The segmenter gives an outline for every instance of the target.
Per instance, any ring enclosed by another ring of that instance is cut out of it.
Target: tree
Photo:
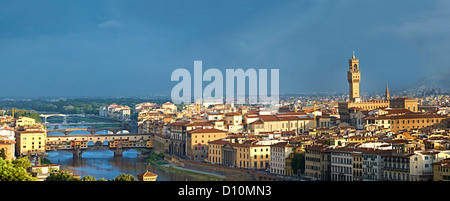
[[[75,177],[67,171],[59,170],[60,171],[55,171],[50,173],[50,174],[46,179],[45,181],[81,181],[81,179]]]
[[[28,158],[28,157],[23,156],[25,157],[18,158],[12,161],[12,164],[16,167],[20,167],[26,169],[30,168],[31,167],[31,163]]]
[[[89,175],[88,175],[84,177],[80,180],[85,181],[97,181],[95,178]]]
[[[133,175],[129,174],[128,174],[123,173],[115,177],[112,181],[138,181]]]
[[[3,147],[0,151],[0,158],[6,159],[6,153],[4,148]]]
[[[15,163],[9,160],[4,159],[0,157],[0,181],[35,181],[38,179],[36,178],[31,176],[23,166],[26,163],[22,163],[23,159],[17,159],[12,161],[20,160],[20,162],[15,162]]]
[[[291,163],[291,167],[294,173],[294,174],[298,174],[298,170],[300,170],[302,174],[303,173],[305,168],[305,158],[304,153],[294,153]]]

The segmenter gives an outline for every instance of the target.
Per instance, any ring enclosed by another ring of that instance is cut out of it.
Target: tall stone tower
[[[353,51],[353,55],[351,59],[349,59],[349,71],[347,72],[349,85],[349,89],[350,101],[353,102],[357,102],[357,103],[361,101],[359,89],[360,78],[359,63],[359,59],[355,58],[355,55]]]
[[[390,96],[388,87],[386,84],[385,98],[386,101],[390,100]]]

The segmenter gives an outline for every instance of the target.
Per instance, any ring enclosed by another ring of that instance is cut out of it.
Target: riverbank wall
[[[219,165],[196,161],[181,158],[176,156],[165,154],[165,160],[169,161],[174,164],[181,167],[210,173],[217,174],[225,176],[227,180],[238,181],[277,181],[286,180],[286,179],[279,177],[271,175],[258,173],[251,170],[237,168]]]

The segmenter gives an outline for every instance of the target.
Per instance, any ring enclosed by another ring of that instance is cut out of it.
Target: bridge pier
[[[113,150],[114,154],[114,157],[121,157],[123,154],[123,149],[121,148],[117,148]]]
[[[76,149],[72,151],[73,154],[73,158],[81,158],[82,156],[82,150],[80,149]]]

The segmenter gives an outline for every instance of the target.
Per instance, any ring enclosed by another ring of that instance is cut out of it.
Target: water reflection
[[[157,181],[195,181],[196,179],[182,174],[165,171],[153,166],[145,164],[145,159],[141,157],[138,157],[139,152],[132,149],[124,152],[122,157],[114,157],[113,151],[109,150],[91,150],[83,153],[81,158],[74,158],[72,153],[64,151],[52,151],[48,152],[49,156],[47,157],[52,163],[61,165],[61,170],[67,170],[83,177],[89,175],[97,179],[103,178],[109,180],[113,179],[122,173],[131,174],[135,176],[148,170],[158,175]],[[92,125],[59,125],[58,129],[77,128],[90,128]],[[88,131],[78,130],[70,133],[69,135],[83,135],[90,134]],[[95,134],[112,134],[112,132],[105,130],[100,130]],[[65,135],[61,132],[51,132],[46,134],[50,136],[55,135]],[[55,128],[54,126],[47,126],[48,130],[51,130]],[[128,131],[123,131],[119,133],[128,133]]]
[[[63,151],[54,151],[48,152],[49,156],[47,157],[52,163],[61,165],[61,170],[67,170],[83,177],[89,175],[97,179],[103,178],[108,180],[112,180],[121,173],[131,174],[137,177],[137,175],[146,171],[147,170],[153,172],[158,175],[157,181],[195,181],[197,179],[181,174],[165,171],[150,165],[146,165],[144,159],[138,156],[139,152],[135,150],[128,150],[124,152],[122,157],[114,157],[114,153],[110,150],[93,150],[82,153],[82,158],[73,158],[72,153]]]

